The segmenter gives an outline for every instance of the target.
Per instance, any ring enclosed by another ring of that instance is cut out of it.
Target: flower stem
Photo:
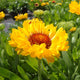
[[[42,60],[38,59],[38,80],[41,80],[41,61]]]

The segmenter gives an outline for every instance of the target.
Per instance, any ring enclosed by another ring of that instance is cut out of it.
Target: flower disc
[[[46,35],[41,33],[34,33],[36,34],[32,34],[29,39],[29,40],[32,46],[34,44],[39,44],[39,45],[43,43],[47,44],[46,45],[46,48],[49,48],[51,44],[51,40],[50,40],[49,36]]]

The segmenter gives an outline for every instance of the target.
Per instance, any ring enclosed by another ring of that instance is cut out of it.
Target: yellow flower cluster
[[[80,3],[79,3],[75,0],[76,1],[71,1],[71,3],[69,5],[69,10],[70,8],[69,12],[74,13],[78,15],[80,15]]]
[[[49,5],[49,3],[47,2],[43,2],[42,1],[41,6]]]
[[[70,30],[70,32],[76,31],[76,27],[72,27]]]
[[[52,24],[45,26],[45,23],[42,23],[44,22],[36,18],[35,18],[31,20],[27,20],[23,22],[23,28],[19,27],[17,28],[19,29],[12,29],[12,33],[10,33],[10,35],[11,41],[10,39],[9,43],[12,47],[16,47],[17,54],[21,54],[21,55],[25,56],[29,55],[34,58],[37,57],[39,59],[46,58],[48,62],[54,62],[55,58],[59,58],[60,54],[59,51],[67,51],[69,47],[68,44],[68,40],[67,42],[68,35],[62,27],[57,30],[55,29],[58,27],[54,27],[53,24]]]
[[[26,13],[24,14],[19,14],[13,18],[17,19],[16,20],[16,21],[26,19],[28,18],[28,14]]]
[[[5,16],[5,14],[2,10],[0,13],[0,20],[4,18]]]

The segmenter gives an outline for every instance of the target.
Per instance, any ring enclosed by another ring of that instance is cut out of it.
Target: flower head
[[[5,14],[2,10],[0,13],[0,20],[4,18],[5,16]]]
[[[43,2],[42,4],[41,2],[41,6],[45,6],[47,4]]]
[[[46,5],[49,5],[49,2],[46,2]]]
[[[76,27],[72,27],[70,30],[70,32],[72,32],[76,31]]]
[[[80,15],[80,3],[79,3],[76,1],[71,1],[71,3],[69,5],[69,10],[70,8],[69,12],[74,13],[78,15]]]
[[[58,3],[55,5],[62,5],[62,3]]]
[[[24,21],[23,24],[23,28],[18,27],[18,29],[12,29],[12,33],[10,35],[11,41],[10,39],[9,43],[12,47],[16,47],[17,54],[20,54],[24,56],[30,55],[32,57],[36,57],[40,59],[45,58],[46,58],[48,62],[54,62],[54,57],[59,58],[60,54],[59,51],[67,51],[69,47],[68,44],[68,40],[67,42],[68,35],[63,28],[61,28],[56,31],[56,28],[58,27],[54,27],[53,24],[52,24],[45,26],[45,22],[44,24],[40,19],[39,21],[36,17],[36,19],[28,20]]]
[[[35,7],[39,7],[39,3],[35,3]]]
[[[33,12],[33,13],[35,17],[43,15],[44,11],[42,10],[38,10],[40,9],[36,10]]]
[[[52,3],[55,3],[55,1],[53,0]]]
[[[19,14],[13,18],[17,19],[16,20],[16,21],[26,19],[28,18],[28,14],[26,13],[24,14]]]

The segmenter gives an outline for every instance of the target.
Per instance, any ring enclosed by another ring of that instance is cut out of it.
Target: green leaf
[[[72,39],[72,43],[75,43],[77,40],[78,36],[78,32],[76,31],[73,35]]]
[[[79,58],[80,56],[80,50],[77,50],[75,47],[72,55],[74,60]]]
[[[77,47],[80,47],[80,37],[77,41]]]
[[[80,75],[77,75],[75,78],[75,80],[80,80]]]
[[[76,22],[79,26],[80,24],[80,18],[79,16],[76,20]]]
[[[17,67],[18,71],[23,78],[25,80],[29,80],[28,76],[27,75],[23,69],[23,68],[18,65]]]
[[[4,80],[5,79],[1,76],[0,75],[0,80]]]
[[[14,52],[13,53],[13,48],[10,46],[8,42],[5,44],[6,51],[9,56],[13,56]]]
[[[8,36],[7,33],[6,34],[3,30],[1,33],[1,43],[3,46],[6,41]]]
[[[4,49],[2,49],[0,53],[0,64],[3,65],[4,63]]]
[[[4,29],[5,27],[5,26],[2,22],[0,25],[0,31]]]
[[[55,14],[54,17],[55,15],[55,20],[58,20],[56,21],[60,20],[60,18],[59,11],[55,10]]]
[[[50,80],[58,80],[58,75],[57,74],[53,72],[50,76]]]
[[[27,64],[37,72],[38,66],[38,62],[36,58],[31,58],[29,55],[28,60],[26,60]]]
[[[74,60],[77,59],[78,59],[77,52],[77,47],[75,45],[72,51],[72,56]]]
[[[35,78],[31,79],[34,80],[38,80],[36,76]]]
[[[0,75],[11,80],[23,80],[21,78],[14,73],[10,71],[7,69],[0,67]]]
[[[75,76],[79,75],[78,72],[78,68],[80,67],[76,66],[73,74],[72,75],[72,80],[76,77]]]
[[[65,51],[63,51],[62,54],[63,59],[65,63],[68,67],[69,68],[71,68],[72,64],[71,60],[67,52]]]

